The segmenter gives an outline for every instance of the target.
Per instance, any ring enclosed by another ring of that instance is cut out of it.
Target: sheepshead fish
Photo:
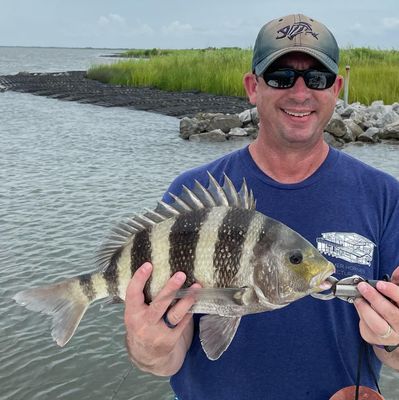
[[[326,280],[335,270],[333,264],[326,260],[307,240],[285,225],[256,211],[253,193],[249,191],[244,179],[241,190],[237,191],[230,179],[225,174],[223,188],[209,173],[209,184],[207,189],[197,181],[192,189],[183,186],[180,196],[171,194],[173,200],[171,204],[160,201],[155,209],[131,218],[115,227],[108,240],[99,252],[97,272],[81,275],[50,285],[24,290],[14,296],[15,301],[31,310],[42,312],[52,316],[52,336],[59,346],[63,346],[70,340],[87,308],[94,301],[108,297],[124,300],[127,287],[132,275],[144,262],[149,261],[153,264],[153,272],[144,290],[146,303],[150,303],[173,274],[178,271],[184,271],[188,277],[184,287],[175,293],[174,299],[182,298],[191,292],[189,288],[196,281],[203,287],[195,291],[196,301],[190,312],[207,314],[200,318],[200,339],[204,350],[209,359],[216,360],[229,347],[243,315],[281,308],[302,297],[326,289]]]

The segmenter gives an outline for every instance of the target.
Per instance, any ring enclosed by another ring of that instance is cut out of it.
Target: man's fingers
[[[363,337],[367,342],[375,344],[390,344],[399,342],[398,315],[398,311],[397,307],[386,299],[371,286],[362,283],[357,286],[360,286],[359,290],[362,294],[364,298],[360,298],[356,299],[354,304],[361,320],[360,323],[361,333]],[[384,284],[391,285],[391,284],[383,282]]]
[[[368,329],[369,333],[371,333],[376,336],[380,337],[384,335],[387,329],[387,324],[385,320],[376,312],[370,306],[364,299],[356,299],[355,306],[363,322]]]
[[[155,324],[161,319],[173,300],[175,292],[182,287],[186,279],[186,275],[182,272],[177,272],[168,280],[165,286],[153,300],[150,304],[147,315],[149,323]]]
[[[152,265],[147,262],[137,269],[129,283],[126,293],[125,304],[125,314],[127,313],[131,314],[138,311],[140,307],[144,306],[144,295],[143,291],[146,283],[151,275],[152,271]]]
[[[399,310],[396,304],[393,304],[389,299],[395,302],[399,301],[399,288],[395,285],[391,283],[387,282],[378,282],[377,286],[377,290],[366,283],[363,282],[358,284],[358,290],[362,295],[368,302],[374,310],[386,320],[390,323],[396,325],[394,326],[399,326]]]
[[[167,311],[167,318],[169,322],[173,325],[178,325],[184,318],[189,311],[192,306],[195,302],[195,295],[188,295],[188,296],[181,299],[173,306]],[[197,289],[201,287],[199,284],[194,284],[190,287],[193,289]]]

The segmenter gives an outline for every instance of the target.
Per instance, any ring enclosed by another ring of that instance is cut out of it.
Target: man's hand
[[[186,353],[191,344],[193,332],[192,314],[187,314],[195,301],[193,297],[185,297],[171,307],[172,295],[175,291],[181,288],[187,278],[183,272],[178,272],[171,277],[164,287],[148,306],[145,302],[143,290],[152,272],[152,267],[151,263],[145,263],[134,274],[127,288],[125,303],[126,346],[132,360],[140,369],[157,375],[168,376],[175,374],[181,367]],[[168,327],[162,318],[167,311],[167,320],[176,328]],[[197,283],[191,287],[201,287]]]
[[[355,299],[355,306],[360,317],[360,331],[361,335],[366,342],[377,345],[399,345],[399,268],[398,266],[393,273],[391,282],[384,282],[382,281],[377,283],[377,290],[364,282],[359,283],[357,287],[363,298]],[[392,353],[388,353],[381,349],[374,347],[376,353],[382,362],[396,369],[399,369],[399,348]]]

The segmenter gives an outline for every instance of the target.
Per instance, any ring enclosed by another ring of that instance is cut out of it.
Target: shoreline
[[[70,71],[66,72],[38,73],[21,72],[17,74],[0,76],[0,92],[11,91],[32,94],[65,101],[73,101],[105,107],[122,107],[130,109],[150,112],[180,118],[180,138],[198,141],[222,141],[247,137],[256,138],[258,131],[258,122],[257,111],[244,97],[214,95],[197,91],[170,92],[151,87],[135,87],[104,83],[86,78],[86,71]],[[339,99],[336,104],[335,111],[325,129],[324,134],[326,142],[335,147],[342,147],[348,143],[377,143],[388,140],[393,140],[399,143],[399,102],[387,106],[381,101],[374,101],[369,107],[356,102],[345,106],[343,100]]]
[[[8,75],[0,76],[0,92],[11,91],[26,93],[67,101],[75,101],[85,104],[89,104],[107,107],[120,107],[157,113],[178,118],[189,117],[194,117],[197,113],[204,112],[231,114],[239,113],[251,107],[250,103],[244,98],[239,97],[214,95],[196,91],[176,92],[169,92],[149,87],[135,87],[107,84],[86,78],[86,71],[70,71],[54,73],[33,73],[21,72],[15,75]]]

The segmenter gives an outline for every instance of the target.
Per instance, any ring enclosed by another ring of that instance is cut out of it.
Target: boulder
[[[248,109],[238,114],[238,116],[243,126],[247,125],[251,123],[252,123],[251,110],[252,109]]]
[[[360,112],[360,113],[364,112],[365,108],[366,107],[358,102],[348,105],[345,109],[343,106],[343,104],[336,109],[336,112],[344,119],[348,118],[355,112]]]
[[[187,140],[192,135],[200,133],[199,120],[196,118],[191,118],[185,117],[180,120],[180,137]]]
[[[259,118],[258,111],[256,107],[255,107],[251,109],[251,112],[252,124],[256,126],[259,124]]]
[[[375,121],[374,126],[380,128],[385,127],[383,126],[389,125],[397,121],[399,121],[399,114],[398,114],[394,111],[391,108],[391,110],[382,115],[382,116]]]
[[[210,120],[214,118],[215,117],[221,117],[225,115],[226,114],[220,113],[212,113],[200,112],[195,115],[195,119],[196,118],[199,120]]]
[[[240,127],[241,129],[242,125],[242,124],[238,115],[234,114],[230,115],[230,114],[220,116],[216,116],[211,119],[207,130],[210,131],[219,129],[223,131],[224,133],[228,133],[232,128]]]
[[[326,142],[328,144],[333,147],[338,148],[339,148],[343,147],[343,143],[335,138],[334,136],[327,132],[324,132],[324,139]]]
[[[348,117],[356,124],[360,126],[362,122],[363,122],[365,117],[364,115],[364,111],[356,110]]]
[[[385,114],[386,112],[386,106],[385,106],[383,101],[382,100],[379,100],[372,102],[370,106],[368,108],[369,112],[375,114]]]
[[[347,128],[348,128],[349,132],[347,132],[347,135],[351,142],[352,141],[356,141],[357,139],[363,132],[362,128],[351,119],[353,118],[349,118],[344,120],[343,121]]]
[[[254,107],[250,109],[244,111],[238,115],[243,126],[245,126],[249,124],[257,125],[259,122],[258,112],[256,107]]]
[[[243,128],[236,127],[236,128],[231,129],[227,136],[230,139],[240,139],[248,136],[248,135],[247,131]]]
[[[197,142],[222,142],[227,140],[227,137],[225,133],[220,129],[216,129],[209,132],[205,132],[191,135],[189,138],[190,141]]]
[[[341,147],[344,143],[353,142],[374,143],[382,139],[390,139],[399,140],[399,102],[387,106],[381,101],[375,101],[368,107],[359,103],[354,103],[344,108],[343,100],[338,100],[333,114],[325,129],[324,135],[327,142],[335,147]],[[259,118],[257,108],[253,107],[238,114],[206,113],[199,113],[193,118],[183,118],[180,122],[180,137],[196,141],[223,141],[230,138],[249,137],[254,140],[258,135],[259,129]]]
[[[394,139],[399,140],[399,121],[397,121],[384,127],[380,129],[379,137],[382,139]]]
[[[374,127],[370,127],[372,128],[369,128],[364,132],[360,135],[359,134],[358,140],[364,142],[372,143],[376,143],[379,141],[379,137],[378,136],[380,131],[379,128]]]
[[[334,113],[327,125],[325,129],[325,130],[336,137],[342,137],[346,135],[347,133],[347,128],[341,117],[338,113],[334,112]]]

